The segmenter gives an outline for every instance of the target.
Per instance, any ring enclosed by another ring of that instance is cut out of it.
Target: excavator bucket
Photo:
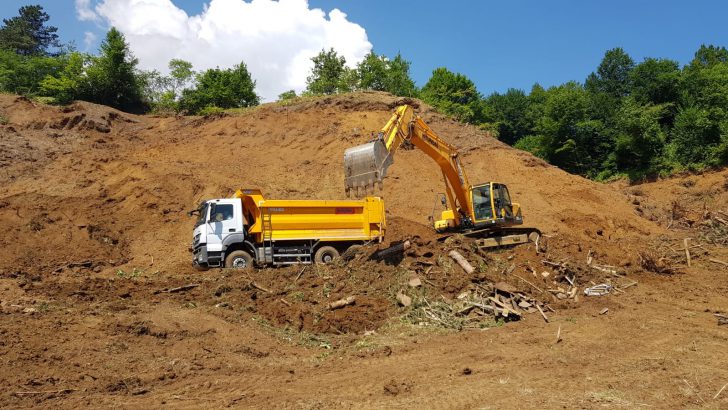
[[[393,163],[393,159],[386,147],[381,139],[368,143],[347,149],[344,154],[345,186],[347,197],[353,192],[356,197],[365,195],[367,191],[373,190],[375,184],[377,184],[381,190],[383,179],[386,175],[387,168]]]

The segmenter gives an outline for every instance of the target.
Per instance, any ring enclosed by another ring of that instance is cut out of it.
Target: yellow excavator
[[[445,195],[441,194],[441,202],[447,208],[440,213],[439,219],[432,216],[435,231],[441,233],[461,233],[465,235],[478,238],[480,247],[492,247],[518,244],[537,240],[540,234],[539,230],[532,228],[518,228],[513,226],[523,224],[523,219],[520,204],[512,202],[506,185],[494,181],[471,185],[461,164],[457,149],[439,137],[420,117],[415,115],[412,107],[408,105],[398,106],[394,113],[375,139],[368,143],[347,149],[344,154],[345,178],[345,189],[348,197],[353,194],[358,197],[371,190],[377,185],[381,189],[388,167],[392,165],[395,152],[404,144],[408,143],[419,149],[435,161],[441,169],[445,183]]]

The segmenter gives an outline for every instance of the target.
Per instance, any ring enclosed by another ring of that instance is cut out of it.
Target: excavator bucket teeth
[[[387,168],[391,165],[393,161],[392,157],[381,140],[377,140],[372,142],[347,149],[344,154],[345,188],[348,196],[352,191],[357,196],[361,196],[362,190],[365,195],[368,190],[373,190],[376,184],[381,188],[383,179],[386,175]]]

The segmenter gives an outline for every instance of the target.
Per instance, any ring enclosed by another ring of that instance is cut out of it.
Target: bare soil
[[[622,181],[602,185],[570,174],[500,142],[476,128],[449,120],[417,100],[399,99],[383,93],[359,93],[260,106],[238,114],[212,118],[137,116],[81,101],[67,107],[50,107],[13,95],[0,95],[0,115],[8,121],[0,127],[0,380],[0,407],[91,407],[260,408],[402,407],[449,408],[592,408],[597,407],[728,408],[728,358],[728,326],[718,324],[717,314],[728,314],[728,225],[728,171],[722,170],[633,185]],[[193,222],[185,213],[205,198],[227,196],[240,186],[261,188],[268,198],[343,198],[343,150],[368,140],[385,123],[396,104],[411,103],[436,132],[460,148],[471,182],[506,182],[514,200],[521,203],[527,224],[544,232],[538,251],[533,244],[481,254],[466,238],[454,237],[442,242],[427,226],[443,179],[432,161],[416,150],[399,152],[382,193],[388,208],[387,243],[368,247],[336,265],[238,271],[193,271],[188,250]],[[464,295],[500,284],[545,306],[548,322],[538,313],[523,313],[522,319],[464,316],[440,322],[420,314],[430,305],[454,306]],[[377,249],[408,238],[414,247],[391,261],[372,258]],[[468,275],[446,255],[457,248],[477,269]],[[583,289],[604,282],[618,288],[607,296],[584,297]],[[328,304],[350,295],[356,303],[332,311]],[[397,302],[397,293],[407,294],[414,302],[407,308]],[[569,298],[563,295],[569,280],[575,281],[577,292]],[[170,290],[190,283],[198,286],[175,293]],[[408,285],[413,276],[421,279],[418,287]],[[691,267],[683,248],[688,239]]]

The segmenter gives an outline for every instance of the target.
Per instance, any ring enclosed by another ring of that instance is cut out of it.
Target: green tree
[[[142,96],[142,91],[145,85],[136,68],[138,61],[131,52],[122,33],[112,27],[108,32],[100,47],[100,55],[94,58],[86,71],[85,85],[81,91],[81,98],[93,102],[107,105],[127,111],[142,111],[146,109]]]
[[[728,146],[728,139],[725,133],[728,123],[724,121],[725,115],[721,108],[705,109],[693,107],[688,107],[681,110],[676,117],[674,127],[671,134],[670,150],[672,158],[684,166],[696,165],[700,166],[709,165],[716,165],[725,160],[725,151]]]
[[[193,69],[193,64],[187,61],[179,59],[173,59],[169,62],[168,66],[170,70],[171,84],[171,90],[176,97],[180,94],[181,90],[190,85],[194,78],[195,72]]]
[[[603,122],[590,116],[590,108],[589,93],[580,85],[574,82],[570,82],[559,86],[546,90],[542,107],[542,115],[536,121],[534,128],[534,134],[519,146],[524,147],[528,146],[543,158],[569,172],[594,177],[598,174],[611,149],[611,142],[607,135]]]
[[[417,96],[417,90],[413,80],[411,79],[409,71],[410,67],[410,62],[406,60],[398,53],[396,57],[392,60],[383,55],[377,55],[371,51],[357,66],[356,71],[359,82],[356,88],[368,90],[385,91],[398,96]]]
[[[673,103],[677,102],[679,98],[681,74],[678,63],[672,60],[664,59],[647,58],[635,67],[630,73],[631,94],[638,103],[645,104],[650,103],[654,104]]]
[[[388,62],[385,56],[378,56],[372,51],[365,56],[365,57],[357,66],[356,68],[359,79],[359,87],[364,90],[385,91],[387,90],[387,80]]]
[[[443,67],[434,70],[430,78],[421,91],[421,96],[424,101],[446,114],[454,116],[461,121],[473,123],[482,121],[482,116],[481,97],[474,84],[470,79],[463,75],[458,73],[454,73]]]
[[[630,56],[621,48],[614,48],[606,52],[596,72],[589,75],[586,82],[586,89],[593,93],[602,92],[614,98],[621,98],[627,95],[630,89],[630,72],[634,66],[634,62]]]
[[[45,96],[53,97],[57,103],[66,104],[80,97],[84,84],[84,66],[90,60],[90,56],[78,52],[74,52],[58,58],[64,60],[65,68],[56,76],[48,74],[40,84],[41,94]]]
[[[25,56],[17,54],[13,51],[9,50],[0,50],[0,90],[8,92],[26,95],[36,95],[40,90],[40,82],[49,75],[57,76],[64,68],[65,59],[46,56]]]
[[[237,108],[253,106],[260,103],[259,97],[255,92],[255,82],[252,78],[244,61],[230,69],[209,69],[202,73],[197,75],[195,88],[183,90],[180,102],[180,108],[191,113],[197,113],[207,107],[232,108]]]
[[[633,181],[645,176],[658,173],[662,170],[663,154],[666,137],[665,131],[661,123],[662,117],[667,115],[669,104],[655,105],[650,104],[642,106],[635,98],[626,98],[619,111],[617,124],[618,128],[614,151],[611,157],[611,161],[614,167],[613,171],[617,173],[627,173]]]
[[[509,89],[505,94],[493,93],[485,101],[486,105],[490,108],[489,113],[490,118],[486,118],[487,121],[496,124],[499,139],[511,145],[515,144],[519,139],[529,134],[533,128],[533,124],[527,114],[530,107],[530,99],[522,90],[514,89]]]
[[[56,27],[46,25],[50,17],[39,4],[20,7],[18,16],[7,19],[3,19],[3,25],[0,29],[0,48],[10,50],[20,55],[29,56],[40,56],[49,55],[48,47],[60,47]]]
[[[278,101],[284,101],[293,99],[297,97],[295,90],[288,90],[278,95]]]
[[[418,91],[416,86],[410,75],[410,62],[406,60],[398,53],[393,60],[388,62],[386,80],[385,90],[390,93],[399,96],[404,96],[413,97],[417,96]]]
[[[307,78],[307,91],[312,94],[333,94],[343,92],[350,90],[350,86],[347,81],[350,76],[345,65],[346,61],[343,56],[339,56],[332,47],[329,51],[322,50],[318,55],[312,58],[314,65],[310,74]]]
[[[690,64],[690,67],[695,68],[708,68],[720,63],[728,63],[728,51],[725,47],[721,47],[712,45],[702,45],[696,52],[693,59]]]

